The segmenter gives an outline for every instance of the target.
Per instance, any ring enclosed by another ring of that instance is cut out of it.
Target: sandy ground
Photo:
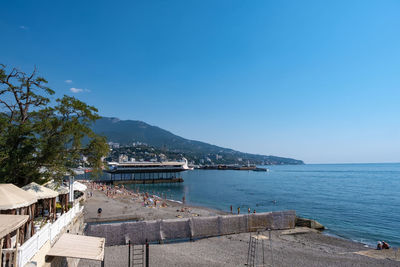
[[[115,221],[124,220],[154,220],[158,219],[185,218],[195,216],[211,216],[219,214],[226,214],[224,212],[206,208],[189,206],[175,202],[166,200],[158,203],[156,208],[154,205],[144,205],[143,196],[131,195],[123,195],[123,194],[112,197],[107,197],[102,191],[92,190],[93,196],[88,198],[87,202],[85,203],[84,214],[85,222]],[[100,217],[97,212],[98,208],[102,209]],[[161,204],[163,202],[167,203],[167,207],[162,207]],[[180,211],[184,206],[184,212]],[[154,199],[151,195],[150,198]]]
[[[273,231],[271,240],[265,240],[264,251],[265,266],[400,266],[400,251],[387,250],[383,251],[378,251],[367,248],[362,244],[321,234],[320,232],[314,230],[301,228],[289,231]],[[202,239],[194,241],[164,244],[150,244],[150,266],[246,266],[250,233],[239,234]],[[200,207],[190,207],[184,212],[176,211],[182,209],[182,204],[167,201],[168,207],[151,208],[143,206],[143,199],[136,196],[125,196],[114,199],[105,196],[104,192],[95,190],[85,205],[85,220],[91,221],[102,220],[100,221],[135,219],[142,219],[146,220],[196,216],[209,216],[223,213],[222,212]],[[105,266],[128,266],[128,246],[112,246],[105,249]],[[262,246],[260,242],[256,255],[258,266],[262,266]],[[78,266],[100,266],[100,263],[91,261],[81,260]],[[103,210],[101,217],[97,216],[97,210],[100,206]],[[269,233],[261,233],[267,237]],[[369,255],[368,257],[357,253]]]

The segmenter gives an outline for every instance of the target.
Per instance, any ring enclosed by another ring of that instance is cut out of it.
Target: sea
[[[229,170],[197,170],[182,172],[183,184],[130,185],[131,189],[150,192],[165,196],[169,199],[181,201],[184,195],[186,202],[191,205],[204,206],[229,212],[231,204],[235,213],[240,206],[241,213],[247,212],[248,208],[257,212],[263,212],[285,210],[295,210],[298,216],[316,220],[327,228],[324,233],[366,244],[374,247],[377,241],[383,240],[395,247],[400,247],[400,164],[308,164],[298,165],[259,166],[269,168],[268,172],[241,171]]]

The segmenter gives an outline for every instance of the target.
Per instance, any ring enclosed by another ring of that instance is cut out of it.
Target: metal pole
[[[128,267],[132,266],[131,265],[131,242],[129,239],[128,244]]]
[[[264,244],[264,239],[262,239],[262,266],[264,267],[265,266],[265,262],[264,249],[265,251]]]
[[[257,258],[256,254],[257,255],[258,239],[255,239],[254,242],[255,242],[254,255],[253,259],[252,266],[256,266],[258,262],[256,259]]]
[[[149,245],[146,239],[146,267],[149,267]]]
[[[271,231],[271,230],[272,229],[268,229],[269,235],[270,244],[271,256],[271,263],[272,267],[274,266],[273,252],[272,247]]]
[[[248,250],[247,263],[247,267],[249,265],[250,253],[251,244],[252,240],[251,235],[251,231],[250,233],[250,237]]]

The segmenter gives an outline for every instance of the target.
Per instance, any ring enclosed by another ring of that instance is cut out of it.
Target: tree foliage
[[[31,182],[43,183],[52,177],[58,179],[72,172],[72,168],[77,167],[84,157],[87,161],[89,166],[93,168],[95,173],[100,173],[102,166],[102,158],[108,154],[108,147],[105,137],[96,135],[90,127],[93,122],[100,118],[97,109],[73,97],[64,95],[53,103],[50,98],[55,92],[46,86],[47,82],[44,78],[38,76],[36,69],[29,75],[14,68],[10,70],[4,65],[0,65],[0,182],[12,183],[22,186]]]

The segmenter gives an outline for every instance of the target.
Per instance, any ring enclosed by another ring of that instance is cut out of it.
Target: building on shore
[[[17,266],[17,260],[18,260],[17,256],[18,248],[20,243],[16,241],[20,240],[21,234],[23,234],[26,223],[30,217],[27,215],[10,215],[0,214],[0,266]],[[12,244],[8,241],[15,240]],[[5,249],[2,248],[5,246]]]
[[[35,233],[35,229],[33,223],[37,202],[37,197],[12,184],[0,184],[0,214],[17,215],[28,215],[28,218],[21,229],[21,234],[18,236],[18,240],[14,238],[9,234],[6,235],[4,239],[3,248],[10,248],[15,247],[16,243],[22,244],[28,239]]]
[[[33,182],[21,188],[24,190],[35,196],[37,198],[37,202],[35,211],[35,215],[46,219],[52,222],[56,219],[56,199],[58,196],[58,192],[57,192],[39,184]]]
[[[22,189],[12,184],[0,184],[0,266],[24,266],[29,263],[39,266],[65,266],[64,263],[72,258],[82,258],[100,261],[104,261],[104,238],[88,238],[75,235],[83,232],[83,208],[80,203],[84,200],[85,194],[69,203],[72,207],[63,213],[56,214],[56,199],[59,195],[59,192],[32,182]],[[73,238],[88,247],[96,248],[92,255],[74,254],[58,254],[54,252],[64,242],[59,242],[60,237],[65,236],[66,232],[74,233]],[[61,191],[66,199],[68,199],[68,189],[63,187],[58,187]],[[82,184],[83,188],[73,187],[79,190],[86,190],[86,186]],[[47,186],[55,186],[48,183]]]
[[[183,182],[183,180],[179,174],[184,171],[191,170],[186,159],[182,161],[150,162],[139,161],[135,162],[108,162],[108,169],[104,171],[108,174],[107,177],[102,179],[101,182],[136,183],[170,183]]]

